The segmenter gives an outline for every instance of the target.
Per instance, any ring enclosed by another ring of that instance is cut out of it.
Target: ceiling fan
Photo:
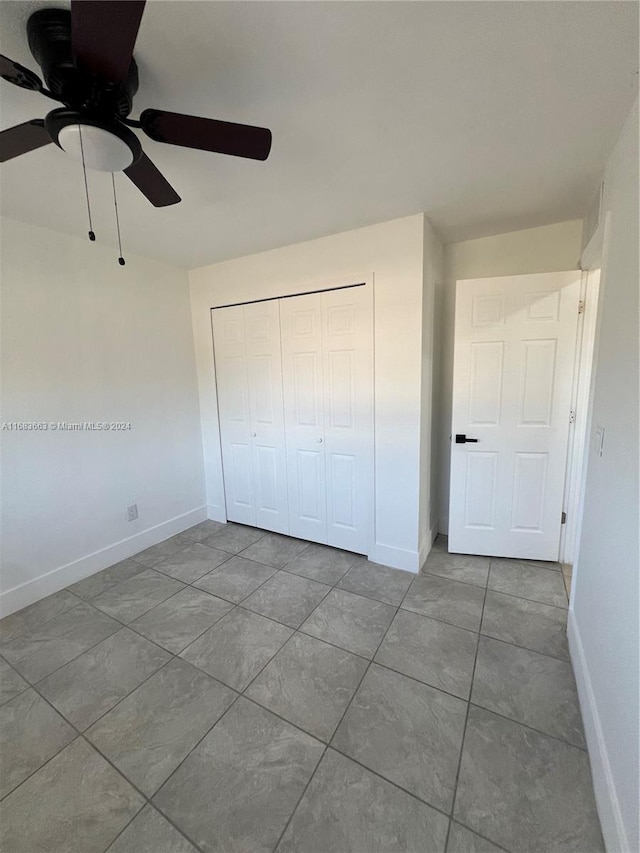
[[[131,128],[138,128],[155,141],[191,148],[266,161],[270,151],[272,137],[269,129],[146,108],[137,120],[129,119],[133,98],[138,88],[138,73],[133,51],[146,0],[71,0],[70,10],[54,8],[35,11],[27,21],[28,46],[42,71],[47,89],[37,74],[0,54],[0,77],[16,85],[36,91],[65,105],[48,113],[44,119],[35,119],[0,132],[0,163],[53,143],[91,168],[109,172],[123,171],[154,206],[161,207],[180,202],[180,197],[143,151],[138,138]]]

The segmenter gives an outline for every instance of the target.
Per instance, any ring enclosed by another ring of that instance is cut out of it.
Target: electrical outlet
[[[127,520],[132,521],[138,519],[138,512],[137,503],[127,507]]]

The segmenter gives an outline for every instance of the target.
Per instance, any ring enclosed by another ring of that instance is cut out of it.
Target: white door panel
[[[366,553],[369,545],[373,491],[371,474],[373,461],[373,421],[372,294],[368,287],[354,287],[322,292],[324,382],[325,444],[327,487],[327,527],[329,544],[355,552]]]
[[[243,312],[242,305],[212,310],[212,322],[215,350],[217,393],[218,397],[227,515],[229,520],[251,525],[256,523],[253,487],[253,471],[249,398],[249,384]]]
[[[319,293],[280,300],[280,307],[286,446],[291,536],[327,544],[326,489],[324,450],[324,419],[322,385],[322,324],[321,301]]]
[[[212,316],[223,462],[228,519],[282,533],[288,533],[288,520],[279,319],[277,302],[263,302],[212,310]]]
[[[243,306],[246,335],[246,349],[249,366],[249,404],[252,427],[253,467],[256,519],[255,524],[261,528],[285,534],[289,534],[289,522],[286,469],[279,310],[277,300],[252,303]]]
[[[458,281],[456,301],[449,548],[453,552],[548,560],[558,558],[580,281],[580,272],[570,272]],[[455,443],[457,433],[475,439],[478,443]]]

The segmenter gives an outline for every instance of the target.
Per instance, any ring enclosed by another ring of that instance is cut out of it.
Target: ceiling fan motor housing
[[[42,71],[45,82],[51,93],[70,108],[78,110],[87,110],[93,113],[110,117],[124,118],[131,112],[133,98],[138,88],[138,74],[135,60],[131,59],[127,76],[123,83],[114,83],[96,76],[74,63],[72,47],[71,13],[64,9],[41,9],[30,15],[27,24],[28,40],[31,52]]]

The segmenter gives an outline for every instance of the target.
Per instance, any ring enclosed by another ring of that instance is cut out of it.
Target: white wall
[[[210,308],[224,304],[304,292],[329,286],[373,280],[375,323],[375,545],[369,556],[379,562],[416,571],[419,567],[419,515],[421,416],[423,267],[424,216],[418,215],[193,270],[190,274],[192,308],[202,420],[209,516],[224,520],[224,493],[219,444]]]
[[[419,537],[420,565],[425,561],[437,532],[437,496],[438,460],[434,451],[437,443],[438,425],[434,405],[437,400],[437,384],[435,356],[439,331],[434,323],[436,293],[441,290],[443,278],[443,247],[428,219],[424,216],[423,253],[422,345],[421,433]]]
[[[638,362],[639,340],[638,104],[637,100],[605,172],[604,214],[609,220],[609,235],[605,239],[603,272],[601,282],[593,399],[583,517],[573,581],[569,620],[569,636],[594,776],[594,785],[605,839],[610,853],[630,853],[640,850],[638,770],[640,720],[639,715],[639,555],[638,528],[640,513],[638,493],[639,441],[639,377]],[[595,452],[595,431],[600,425],[606,429],[602,457]]]
[[[14,221],[2,219],[2,421],[131,421],[130,432],[2,431],[2,609],[9,613],[205,518],[201,439],[187,278],[185,271],[128,254],[126,267],[120,267],[113,249]],[[140,519],[127,523],[125,508],[136,501]]]
[[[573,220],[567,222],[445,245],[445,283],[441,293],[436,289],[436,315],[435,324],[441,335],[438,359],[440,359],[439,384],[436,389],[438,398],[434,405],[434,411],[439,411],[439,435],[438,439],[439,457],[438,491],[439,519],[438,526],[441,533],[448,533],[451,416],[452,408],[453,353],[456,280],[463,279],[560,271],[578,268],[581,246],[582,220]]]

